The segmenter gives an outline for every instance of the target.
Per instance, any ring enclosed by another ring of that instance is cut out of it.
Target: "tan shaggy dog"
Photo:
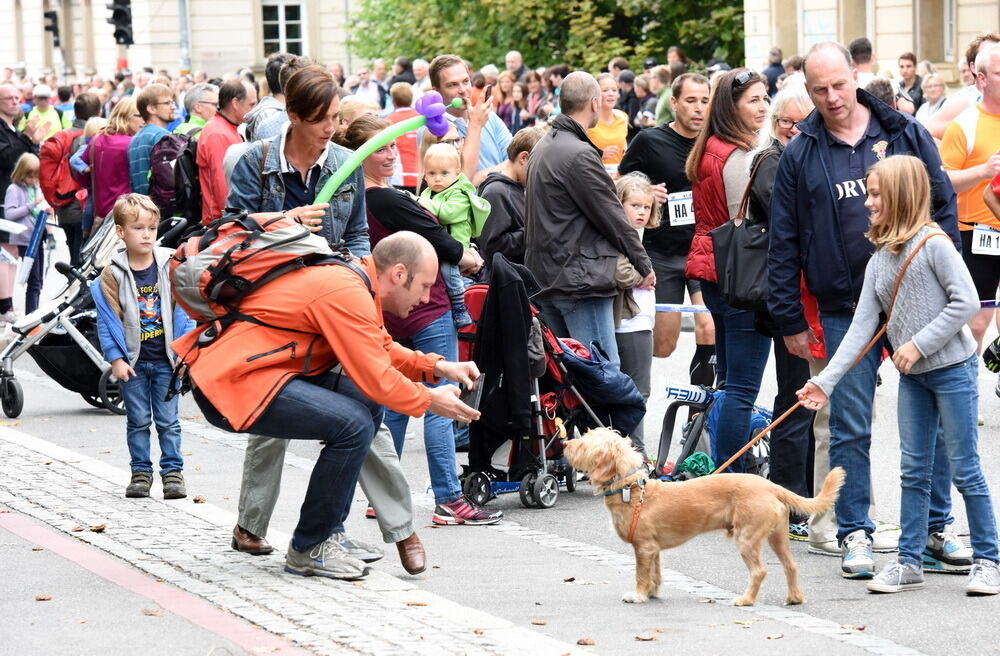
[[[761,556],[762,541],[766,540],[783,565],[788,587],[786,604],[799,604],[805,602],[797,582],[797,567],[790,552],[788,533],[789,509],[810,515],[827,510],[834,504],[845,475],[842,468],[834,468],[826,478],[819,495],[811,499],[799,496],[757,475],[743,474],[712,475],[682,482],[647,481],[643,487],[636,482],[647,477],[642,456],[632,449],[629,440],[610,430],[598,428],[565,443],[565,455],[572,466],[589,474],[597,494],[629,487],[628,500],[620,493],[604,497],[615,531],[627,543],[637,504],[642,503],[632,541],[636,562],[636,590],[623,595],[622,600],[628,603],[641,603],[657,595],[661,580],[660,551],[678,546],[701,533],[723,529],[734,539],[750,574],[748,587],[735,604],[741,606],[754,604],[766,572]]]

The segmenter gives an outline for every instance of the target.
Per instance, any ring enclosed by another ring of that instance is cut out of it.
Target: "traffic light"
[[[112,16],[106,21],[114,26],[114,35],[116,43],[120,45],[131,45],[134,43],[130,0],[119,0],[105,6],[112,12]]]
[[[58,21],[58,12],[55,10],[44,11],[43,14],[45,23],[44,30],[52,33],[53,45],[56,49],[60,47],[60,37]]]

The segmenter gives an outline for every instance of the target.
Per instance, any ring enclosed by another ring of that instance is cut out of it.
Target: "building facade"
[[[811,45],[820,41],[835,40],[846,44],[857,37],[866,36],[871,40],[879,70],[888,70],[897,75],[897,56],[908,51],[915,53],[918,60],[930,60],[946,81],[958,82],[957,62],[963,55],[968,44],[979,32],[1000,28],[1000,0],[744,0],[745,16],[746,61],[749,66],[760,67],[772,46],[779,46],[786,57],[796,53],[805,54]]]
[[[57,73],[69,72],[70,78],[98,73],[106,76],[120,67],[119,59],[124,55],[130,68],[137,69],[147,66],[175,74],[182,69],[182,16],[186,17],[188,50],[191,71],[206,71],[211,76],[219,76],[247,67],[261,69],[270,53],[280,51],[308,55],[325,64],[340,63],[349,71],[353,66],[347,44],[352,0],[134,0],[130,1],[134,44],[125,49],[116,45],[113,26],[107,20],[112,14],[106,3],[126,0],[0,0],[0,14],[12,17],[9,38],[0,40],[0,65],[22,68],[31,76],[48,69]],[[56,11],[60,48],[53,47],[53,34],[45,29],[46,12]]]

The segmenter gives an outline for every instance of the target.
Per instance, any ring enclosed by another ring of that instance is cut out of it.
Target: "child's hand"
[[[133,376],[135,376],[135,371],[124,359],[120,358],[112,362],[112,375],[113,375],[120,380],[126,382]]]
[[[810,382],[806,382],[805,386],[796,392],[797,397],[801,401],[803,406],[808,409],[817,411],[823,407],[827,402],[828,398],[821,388]]]
[[[607,146],[603,151],[603,160],[612,160],[618,157],[620,151],[619,146],[615,145]]]
[[[920,352],[911,340],[895,351],[892,357],[892,360],[898,371],[903,374],[908,374],[913,366],[922,356]]]

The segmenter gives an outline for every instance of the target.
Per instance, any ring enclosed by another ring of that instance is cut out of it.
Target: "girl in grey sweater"
[[[929,218],[929,180],[922,160],[900,154],[878,162],[867,174],[867,202],[872,227],[867,235],[877,248],[867,267],[862,292],[849,331],[825,370],[806,384],[797,394],[805,407],[816,410],[823,406],[839,380],[846,374],[878,328],[880,312],[888,313],[896,278],[907,257],[929,236],[903,275],[886,331],[894,351],[892,361],[900,373],[898,414],[901,454],[901,531],[898,561],[888,564],[867,584],[871,592],[894,592],[923,588],[922,554],[927,538],[931,472],[936,440],[940,436],[946,443],[954,483],[964,498],[969,522],[974,561],[965,590],[970,596],[1000,593],[1000,574],[996,524],[989,489],[981,469],[977,446],[978,362],[975,343],[966,324],[979,310],[978,296],[970,274],[949,238]]]

